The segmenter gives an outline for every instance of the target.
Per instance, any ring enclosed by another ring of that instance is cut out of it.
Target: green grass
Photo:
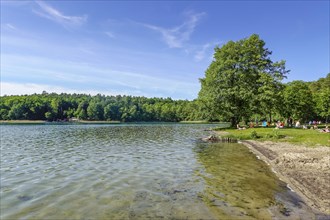
[[[302,144],[308,146],[315,146],[319,145],[326,146],[330,147],[330,133],[322,133],[317,130],[309,130],[290,128],[279,129],[269,128],[251,128],[243,130],[233,129],[228,128],[226,129],[221,129],[221,131],[229,132],[228,136],[238,139],[243,140],[250,140],[252,139],[257,140],[264,141],[268,140],[276,142],[287,142],[295,144]]]

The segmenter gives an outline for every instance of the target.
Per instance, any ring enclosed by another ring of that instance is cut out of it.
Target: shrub
[[[273,129],[273,133],[272,137],[276,139],[280,139],[286,137],[284,135],[278,134],[280,133],[278,129]]]
[[[250,136],[252,139],[256,139],[259,138],[259,137],[256,131],[255,130],[251,132]]]

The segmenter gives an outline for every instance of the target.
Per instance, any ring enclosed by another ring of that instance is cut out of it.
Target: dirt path
[[[253,152],[272,167],[273,171],[279,176],[279,178],[285,182],[304,199],[307,204],[314,209],[330,216],[330,147],[314,147],[316,148],[302,146],[298,146],[287,143],[277,143],[268,141],[264,142],[250,141],[242,141],[243,144],[250,148],[252,152]]]

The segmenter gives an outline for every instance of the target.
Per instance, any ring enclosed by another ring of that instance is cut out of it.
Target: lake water
[[[315,216],[294,193],[290,192],[282,182],[277,179],[266,164],[259,160],[245,147],[239,144],[211,144],[203,143],[197,140],[210,134],[209,128],[217,125],[153,124],[122,124],[118,125],[1,125],[1,219],[217,219],[221,218],[240,219],[263,219],[295,217],[308,219]]]

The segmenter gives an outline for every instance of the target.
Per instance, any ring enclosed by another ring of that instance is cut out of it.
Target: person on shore
[[[280,121],[279,120],[276,124],[276,129],[284,128],[284,124]]]
[[[324,129],[320,129],[320,132],[326,133],[330,133],[330,130],[328,126],[327,125]]]
[[[298,120],[295,125],[296,128],[300,128],[301,124],[300,126],[300,121]]]
[[[237,129],[239,130],[243,130],[247,128],[244,127],[240,127],[238,123],[237,125]]]

